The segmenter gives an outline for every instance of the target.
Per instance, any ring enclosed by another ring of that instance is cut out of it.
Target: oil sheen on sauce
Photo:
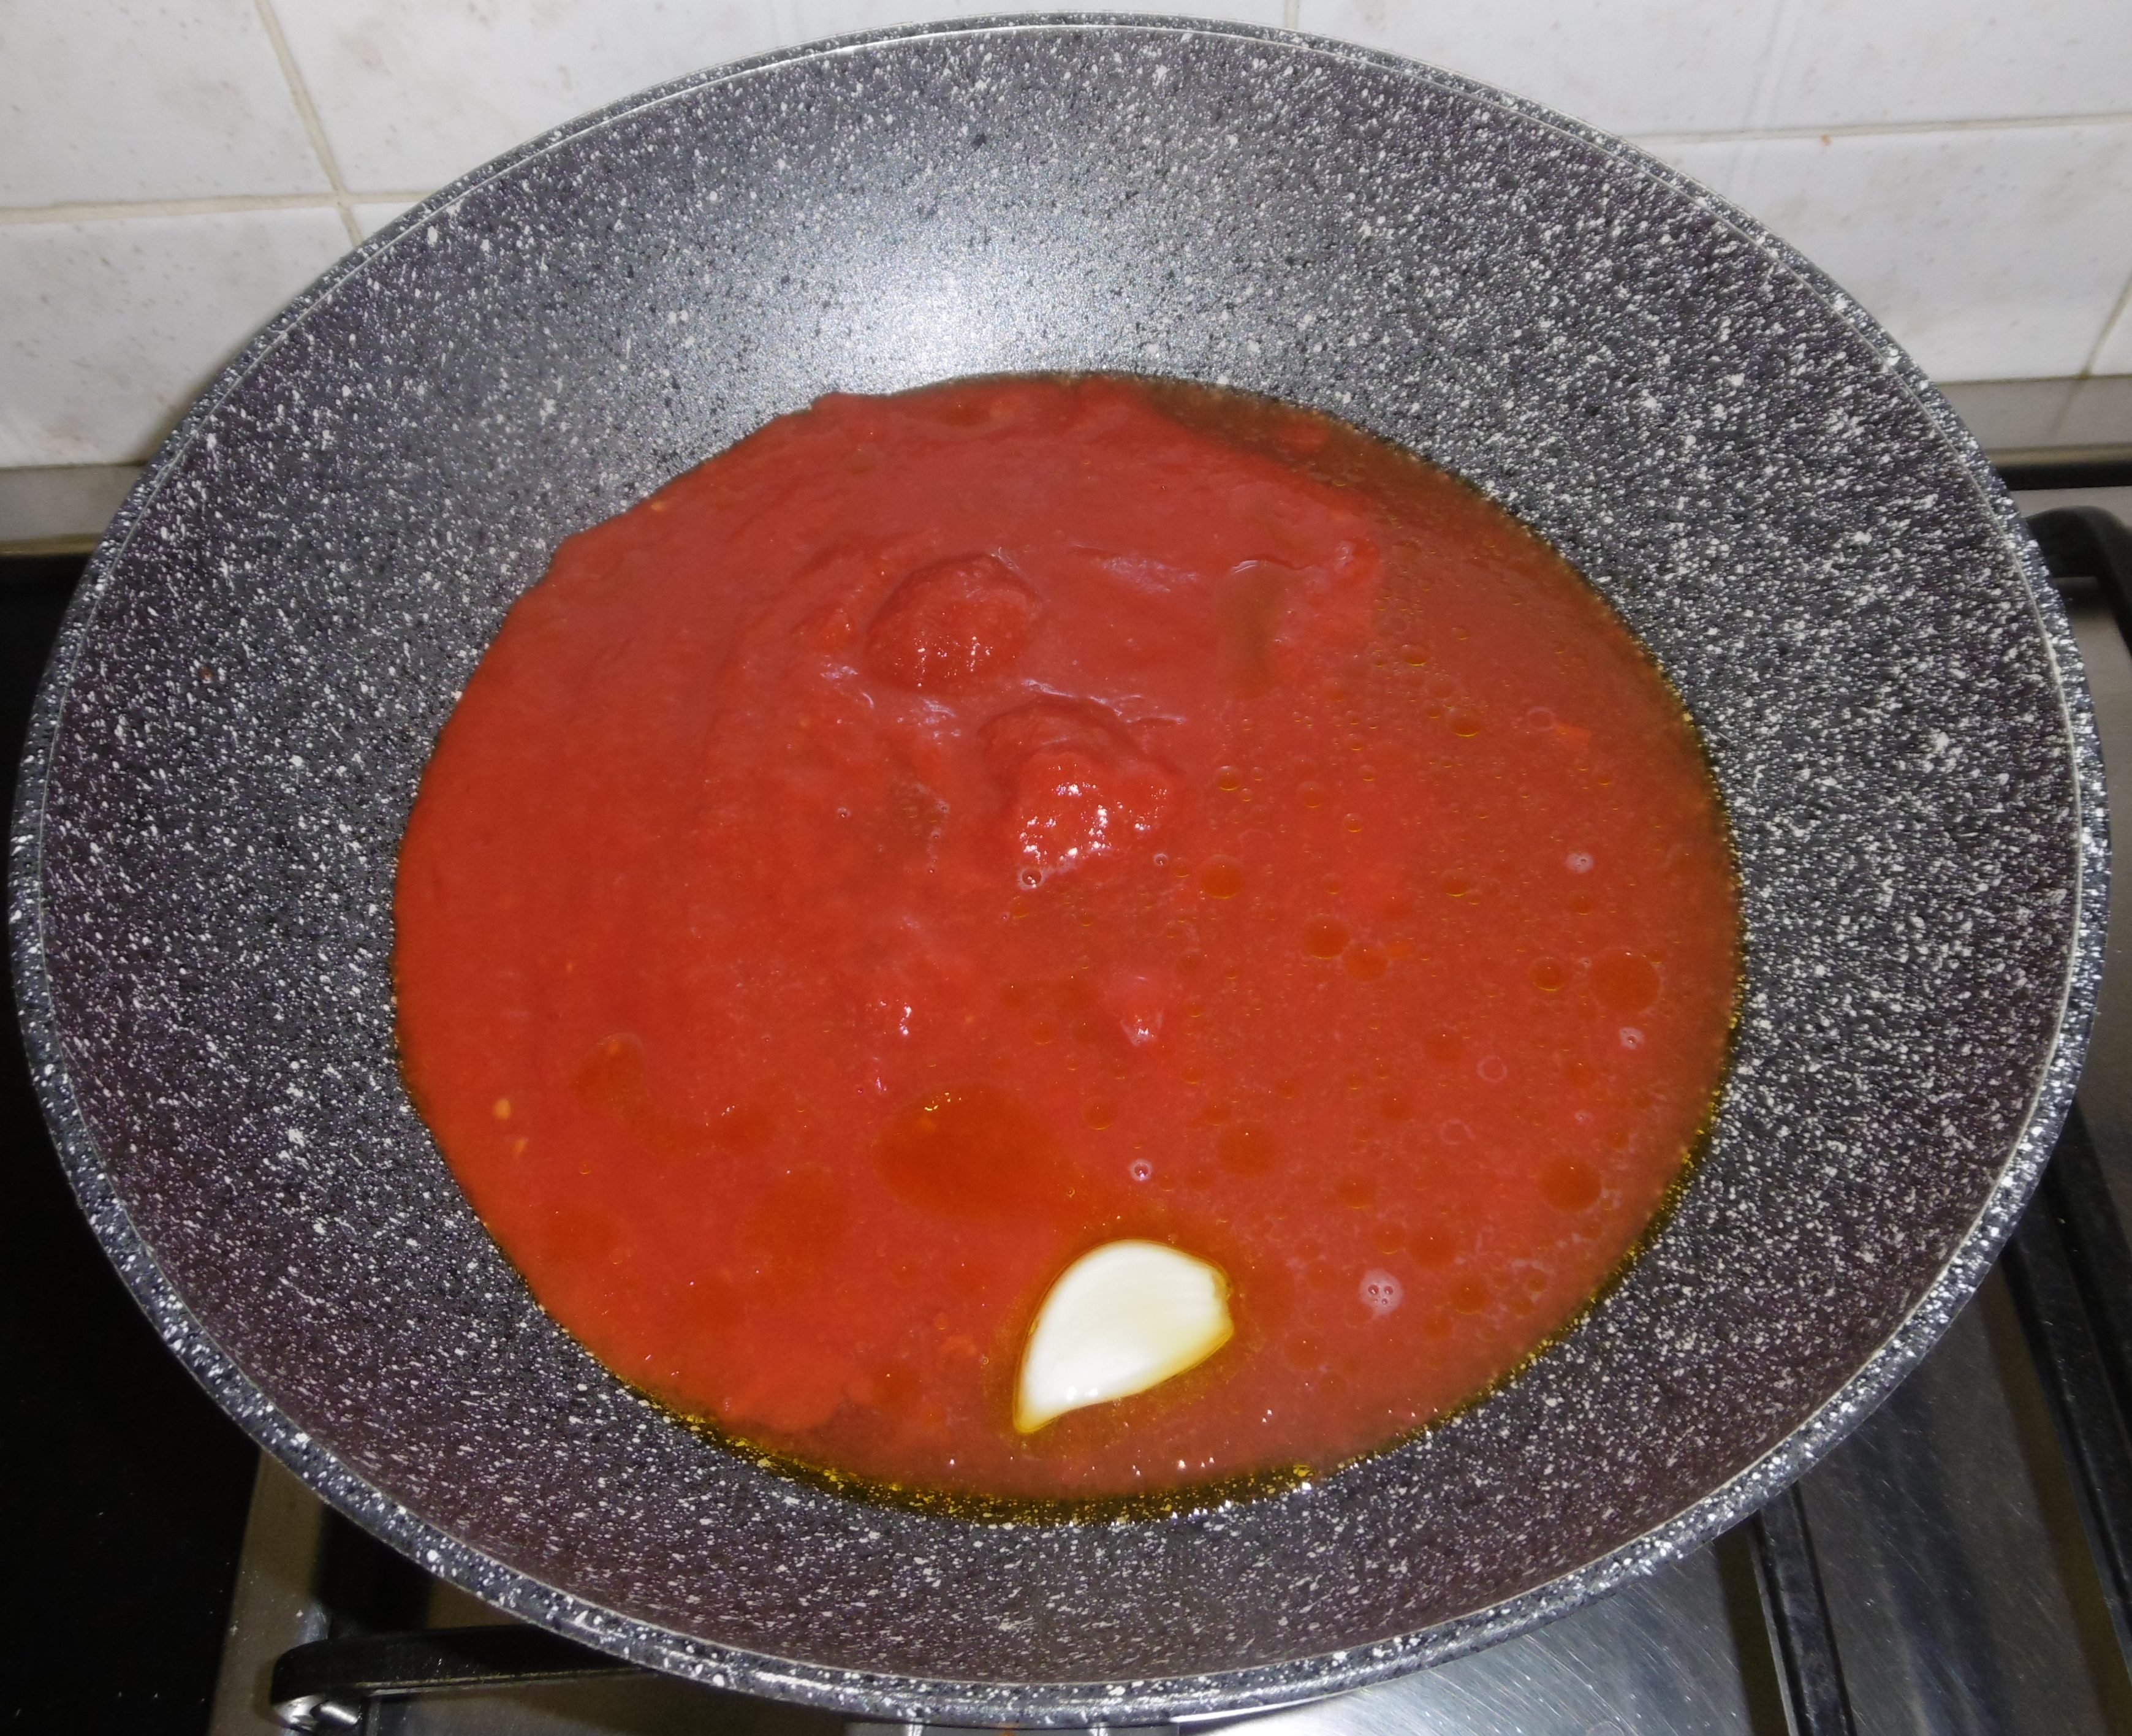
[[[1022,1501],[1142,1494],[1366,1454],[1473,1398],[1568,1325],[1629,1256],[1685,1168],[1724,1069],[1738,971],[1738,912],[1724,816],[1678,698],[1598,596],[1546,544],[1459,481],[1332,420],[1234,392],[1120,377],[1016,376],[819,400],[561,546],[546,577],[514,606],[439,738],[407,829],[397,878],[396,974],[406,1079],[468,1199],[547,1311],[624,1380],[744,1444],[902,1491]],[[1047,1288],[1083,1253],[1121,1237],[1169,1243],[1227,1275],[1235,1336],[1189,1373],[1020,1435],[1012,1425],[1016,1366]]]

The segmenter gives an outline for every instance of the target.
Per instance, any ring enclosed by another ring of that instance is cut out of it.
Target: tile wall
[[[0,468],[126,463],[145,456],[210,372],[281,305],[351,245],[430,190],[550,125],[672,75],[785,43],[930,16],[1044,9],[1001,0],[0,0]],[[1523,93],[1635,139],[1769,221],[1880,314],[1936,377],[1952,381],[2132,373],[2132,0],[1197,0],[1201,12],[1337,36],[1408,54]]]

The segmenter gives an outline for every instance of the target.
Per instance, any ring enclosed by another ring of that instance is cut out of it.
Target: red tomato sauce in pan
[[[469,1200],[545,1309],[618,1375],[679,1412],[804,1464],[909,1490],[1012,1499],[1109,1497],[1347,1460],[1483,1393],[1571,1321],[1629,1256],[1686,1165],[1725,1067],[1738,969],[1738,911],[1724,819],[1692,725],[1640,645],[1572,568],[1497,506],[1424,463],[1323,416],[1214,389],[1102,376],[996,378],[878,398],[833,396],[772,424],[622,516],[570,540],[508,616],[441,735],[405,835],[394,957],[406,1081]],[[1040,1302],[1079,1254],[1122,1237],[1170,1243],[1227,1274],[1235,1336],[1201,1364],[1141,1394],[1075,1411],[1025,1436],[1011,1422],[1016,1369]]]

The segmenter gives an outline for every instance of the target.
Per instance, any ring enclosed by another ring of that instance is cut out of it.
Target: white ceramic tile
[[[313,192],[328,185],[252,0],[0,0],[0,204],[18,207]]]
[[[1934,377],[1957,381],[2073,375],[2083,369],[2132,270],[2132,122],[2114,123],[1656,144],[1659,153],[1743,206],[1827,271],[1875,313]]]
[[[433,188],[557,124],[657,82],[774,46],[777,36],[768,0],[582,0],[582,3],[487,3],[487,0],[271,0],[348,186],[362,192]]]
[[[132,462],[146,454],[215,369],[284,304],[347,250],[348,238],[337,211],[320,209],[0,227],[0,467]]]
[[[1043,0],[607,0],[602,4],[497,7],[421,0],[272,0],[348,186],[361,190],[436,186],[550,127],[656,83],[782,45],[936,17],[1056,10]],[[1216,0],[1193,8],[1202,15],[1278,26],[1283,0]],[[1123,0],[1113,10],[1174,12],[1175,0]]]
[[[411,199],[379,202],[357,202],[353,204],[352,210],[360,233],[366,239],[373,235],[418,202]]]
[[[1054,14],[1064,9],[1053,0],[771,0],[781,41],[797,44],[856,31],[941,19],[1024,14]],[[1097,9],[1102,12],[1181,16],[1279,27],[1285,17],[1283,0],[1106,0]]]
[[[2120,301],[2116,317],[2103,337],[2091,363],[2092,372],[2104,375],[2132,375],[2132,283],[2128,283]]]
[[[1792,12],[1756,125],[1813,127],[2091,115],[2132,112],[2132,3],[2118,0],[1786,0]]]
[[[1664,132],[1731,130],[1745,126],[1779,17],[1772,0],[1586,0],[1574,4],[1548,0],[1300,0],[1300,28],[1373,46],[1433,64],[1552,105],[1601,127],[1619,132]]]

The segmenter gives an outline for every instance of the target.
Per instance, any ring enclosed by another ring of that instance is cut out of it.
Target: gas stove
[[[2120,924],[2080,1101],[2040,1195],[1996,1270],[1933,1354],[1848,1442],[1756,1518],[1697,1553],[1517,1640],[1372,1690],[1241,1719],[1267,1736],[1630,1736],[2024,1730],[2104,1734],[2132,1729],[2132,924]],[[325,1508],[274,1460],[259,1460],[166,1358],[71,1216],[12,1043],[2,1106],[20,1212],[0,1262],[17,1421],[7,1431],[17,1490],[36,1490],[16,1558],[53,1561],[50,1604],[16,1622],[17,1727],[266,1735],[286,1729],[398,1733],[834,1734],[845,1728],[835,1715],[743,1698],[641,1672],[513,1623],[420,1571]],[[2009,471],[2065,594],[2095,693],[2107,762],[2132,783],[2132,464],[2101,462]],[[35,672],[80,556],[0,562],[0,681],[9,771]]]

